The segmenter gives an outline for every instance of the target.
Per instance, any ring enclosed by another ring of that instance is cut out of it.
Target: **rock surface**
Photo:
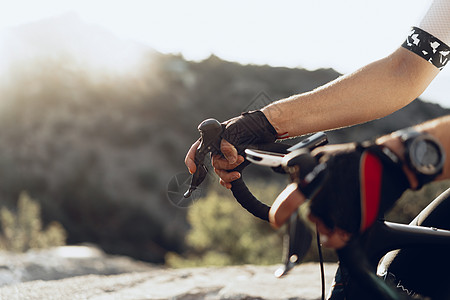
[[[320,269],[317,264],[309,263],[298,266],[287,276],[281,279],[275,278],[273,274],[278,266],[259,266],[247,265],[243,266],[177,269],[168,269],[149,265],[123,257],[107,256],[97,249],[88,247],[59,247],[51,250],[21,254],[1,254],[0,281],[3,286],[0,289],[0,299],[88,299],[92,300],[121,299],[175,299],[179,300],[202,299],[287,299],[308,300],[319,299],[321,291]],[[336,269],[336,264],[325,264],[327,291]]]
[[[111,275],[132,272],[148,271],[156,268],[152,265],[148,264],[123,256],[116,256],[108,255],[96,247],[88,246],[66,246],[42,250],[33,250],[23,253],[0,252],[0,286],[9,285],[24,282],[38,280],[57,280],[70,277],[92,274]]]
[[[291,299],[306,300],[319,299],[321,289],[319,271],[317,264],[306,264],[298,267],[289,276],[279,280],[272,275],[277,266],[262,267],[258,266],[242,266],[218,268],[170,269],[156,269],[152,271],[105,276],[99,275],[87,275],[55,281],[33,281],[4,287],[0,289],[0,299],[88,299],[92,300],[129,299],[175,299],[179,300],[202,299],[214,300],[219,299]],[[331,282],[336,265],[327,265],[327,284]]]

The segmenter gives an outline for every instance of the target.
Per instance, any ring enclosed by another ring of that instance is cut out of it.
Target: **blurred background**
[[[216,176],[211,175],[200,194],[186,207],[180,207],[177,200],[186,187],[183,183],[187,176],[184,164],[184,154],[198,136],[196,127],[202,120],[212,117],[222,121],[237,115],[248,109],[257,109],[275,100],[312,89],[388,54],[402,43],[411,25],[416,25],[430,1],[417,0],[341,1],[313,1],[115,1],[13,1],[0,11],[0,200],[1,248],[13,251],[67,244],[92,243],[111,254],[121,254],[149,262],[174,266],[253,263],[257,264],[278,263],[281,256],[281,235],[244,212],[227,191],[219,187]],[[444,70],[420,99],[391,116],[359,126],[330,132],[331,143],[362,140],[448,113],[450,102],[448,92],[449,70]],[[248,171],[251,188],[270,204],[288,181],[263,169],[253,168]],[[394,209],[392,217],[406,222],[445,185],[437,185],[418,193],[409,193],[400,206]]]

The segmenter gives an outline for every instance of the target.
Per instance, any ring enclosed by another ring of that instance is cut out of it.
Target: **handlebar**
[[[220,153],[220,144],[222,137],[223,127],[216,119],[207,119],[200,123],[198,127],[200,134],[200,143],[196,151],[195,156],[196,172],[192,175],[191,182],[189,189],[185,192],[184,197],[186,198],[190,197],[192,193],[203,181],[206,177],[207,173],[207,169],[204,163],[204,159],[208,153]],[[299,149],[312,149],[316,147],[327,143],[327,139],[325,133],[318,133],[308,138],[293,146],[281,143],[275,143],[255,145],[248,145],[246,149],[252,149],[257,153],[272,156],[277,156],[281,158],[290,153]],[[265,221],[269,220],[268,216],[270,207],[259,200],[250,192],[242,177],[232,182],[231,190],[234,197],[240,205],[253,215]],[[237,171],[242,174],[243,169],[251,163],[249,162],[255,162],[255,155],[252,156],[247,154],[247,159],[240,165],[232,171]],[[280,166],[272,165],[274,169],[280,171]]]
[[[269,214],[270,206],[266,205],[261,201],[256,198],[248,188],[241,175],[240,178],[230,183],[232,184],[231,191],[234,197],[240,205],[253,215],[265,221],[269,221]],[[288,154],[287,150],[290,146],[285,144],[277,143],[273,143],[269,144],[253,145],[248,147],[258,151],[268,152],[273,151],[280,154]],[[233,170],[242,173],[243,169],[251,163],[247,158],[243,163]]]
[[[299,179],[308,181],[308,176],[316,172],[321,172],[320,167],[310,154],[309,151],[328,142],[325,133],[318,133],[293,146],[280,143],[248,146],[246,151],[246,160],[234,170],[242,173],[243,169],[251,163],[259,164],[271,167],[276,171],[281,171]],[[350,240],[347,246],[337,251],[342,265],[346,267],[361,287],[379,295],[379,299],[397,300],[402,299],[397,293],[389,288],[373,271],[372,261],[368,260],[366,250],[361,243],[362,237]],[[208,153],[220,153],[220,143],[222,138],[223,126],[216,119],[207,119],[198,126],[200,134],[200,143],[196,151],[194,160],[197,167],[196,171],[192,176],[190,187],[183,196],[186,198],[190,197],[192,193],[205,179],[207,172],[204,160]],[[277,270],[276,275],[283,276],[299,262],[304,253],[308,250],[311,239],[311,234],[295,211],[288,221],[287,243],[284,266]],[[238,203],[255,216],[263,220],[268,221],[270,207],[257,199],[247,187],[242,176],[237,180],[233,181],[231,190]],[[308,190],[301,190],[307,196]],[[301,170],[297,167],[301,165]],[[376,225],[372,230],[376,229]],[[298,236],[302,236],[299,240]],[[299,244],[300,239],[302,244]]]
[[[312,156],[309,155],[309,151],[328,142],[327,137],[324,132],[319,132],[301,141],[293,146],[281,143],[277,143],[254,145],[248,145],[246,151],[246,160],[233,170],[242,173],[245,167],[252,163],[260,164],[272,167],[274,171],[285,173],[296,172],[295,165],[301,163],[308,165],[308,174],[316,165],[315,161],[311,163]],[[223,129],[222,125],[216,120],[212,119],[207,119],[201,123],[198,127],[200,134],[200,142],[195,154],[195,163],[197,167],[196,171],[192,176],[190,187],[184,195],[187,199],[197,187],[205,178],[208,170],[204,164],[205,157],[209,152],[220,153],[220,145]],[[276,276],[280,277],[288,273],[294,266],[300,262],[308,250],[311,243],[312,237],[311,233],[304,222],[303,222],[296,212],[291,217],[288,227],[288,231],[285,237],[285,243],[284,266],[277,270]],[[242,177],[232,182],[231,191],[234,197],[241,206],[256,217],[269,222],[269,212],[271,207],[265,204],[256,198],[248,188]]]

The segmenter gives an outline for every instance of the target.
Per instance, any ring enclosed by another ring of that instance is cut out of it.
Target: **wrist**
[[[285,118],[280,119],[280,114],[281,116],[279,109],[277,108],[273,105],[269,105],[260,110],[265,116],[268,121],[274,129],[276,132],[277,139],[283,139],[288,138],[290,137],[288,131],[282,129],[282,122],[285,121]]]
[[[239,153],[250,145],[255,145],[265,143],[272,143],[276,141],[277,137],[277,133],[264,114],[259,110],[244,112],[239,116],[222,123],[224,130],[222,134],[222,138],[236,147]]]
[[[442,173],[445,162],[445,151],[440,142],[436,138],[424,131],[418,131],[415,127],[410,127],[393,133],[389,136],[381,139],[380,144],[384,145],[399,156],[402,162],[402,166],[412,189],[419,189],[426,184],[432,181]]]
[[[408,166],[405,162],[405,147],[399,136],[391,134],[391,135],[384,136],[376,140],[376,144],[387,147],[390,150],[401,160],[402,164],[402,169],[405,174],[408,181],[411,189],[416,190],[419,186],[419,182],[415,174]]]

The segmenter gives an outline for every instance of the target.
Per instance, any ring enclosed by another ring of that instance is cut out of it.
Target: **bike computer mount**
[[[266,151],[255,149],[245,149],[246,159],[252,163],[264,166],[272,167],[274,168],[282,166],[286,154]],[[319,133],[314,134],[298,143],[288,148],[286,152],[290,153],[300,149],[307,149],[309,150],[327,143],[327,138],[326,134],[322,132],[317,132]]]

